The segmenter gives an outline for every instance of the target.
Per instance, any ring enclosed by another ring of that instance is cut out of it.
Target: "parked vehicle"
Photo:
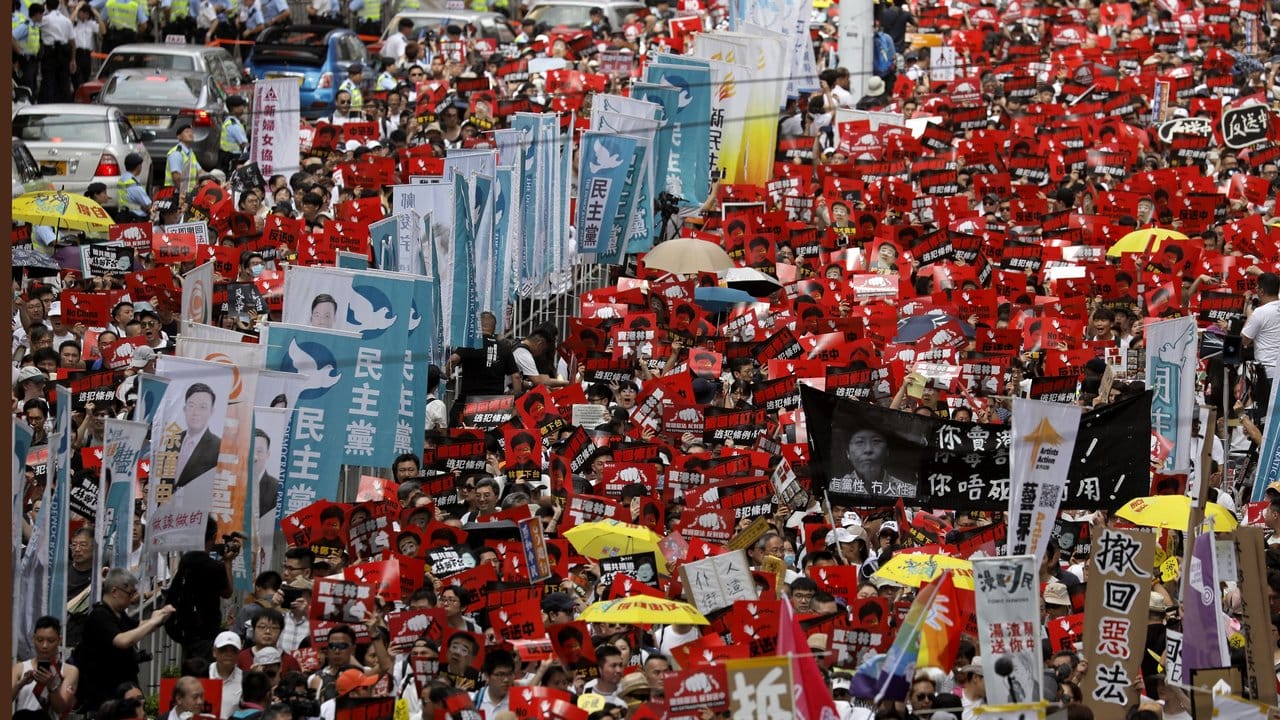
[[[109,78],[99,98],[101,104],[114,106],[122,110],[134,128],[152,131],[153,137],[145,143],[151,159],[163,163],[168,152],[177,142],[176,126],[181,119],[190,122],[195,133],[193,148],[201,165],[206,169],[217,167],[222,122],[226,115],[225,96],[212,78],[204,73],[187,71],[158,71],[139,69],[119,70]]]
[[[244,84],[244,78],[238,63],[224,48],[195,45],[144,43],[133,43],[119,46],[112,50],[101,66],[96,77],[75,90],[75,102],[88,103],[94,102],[106,80],[117,70],[132,68],[205,72],[215,80],[225,95],[239,94],[251,99],[251,86]]]
[[[259,35],[245,62],[246,70],[256,79],[295,78],[300,86],[300,105],[303,116],[314,118],[331,112],[337,87],[348,78],[348,67],[357,62],[366,68],[365,86],[370,88],[376,67],[365,45],[355,33],[349,29],[318,25],[271,26]]]
[[[628,14],[635,13],[642,15],[648,11],[643,3],[629,1],[617,2],[590,0],[534,0],[526,17],[551,28],[584,28],[590,24],[590,9],[599,6],[604,12],[605,17],[614,29],[621,29],[625,18]]]
[[[16,112],[13,122],[13,135],[23,142],[38,165],[43,177],[56,188],[82,194],[92,182],[100,182],[108,187],[108,206],[116,205],[115,186],[122,174],[127,155],[134,152],[144,155],[143,171],[138,175],[145,181],[151,166],[146,141],[155,137],[153,132],[135,130],[121,109],[111,106],[71,104],[26,105]]]

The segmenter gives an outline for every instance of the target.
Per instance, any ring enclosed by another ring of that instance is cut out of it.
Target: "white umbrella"
[[[742,290],[757,298],[767,296],[781,289],[781,283],[775,278],[757,269],[748,267],[734,267],[724,271],[720,276],[728,287]]]
[[[733,267],[733,262],[723,248],[713,242],[689,238],[674,238],[657,245],[643,257],[646,267],[687,275],[699,272],[719,272]]]

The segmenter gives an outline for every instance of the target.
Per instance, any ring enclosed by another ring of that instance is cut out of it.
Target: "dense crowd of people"
[[[1047,397],[1050,379],[1060,399],[1092,411],[1144,393],[1145,326],[1194,314],[1200,327],[1196,401],[1220,412],[1201,475],[1211,503],[1268,533],[1264,581],[1271,635],[1245,636],[1246,577],[1225,578],[1218,590],[1222,633],[1241,676],[1280,688],[1280,484],[1255,486],[1274,459],[1265,457],[1280,344],[1276,114],[1242,141],[1223,116],[1275,95],[1277,16],[1269,3],[1065,3],[970,5],[896,2],[876,6],[872,66],[855,72],[837,56],[837,6],[818,11],[813,28],[818,83],[780,108],[774,181],[762,186],[712,182],[708,202],[679,212],[680,234],[719,243],[738,266],[759,270],[750,297],[716,305],[698,292],[725,282],[713,272],[668,273],[638,258],[612,287],[585,289],[575,314],[510,334],[510,318],[480,316],[482,341],[431,364],[423,447],[376,471],[394,484],[375,512],[391,521],[380,552],[357,541],[354,498],[328,498],[304,543],[278,533],[274,564],[251,569],[253,589],[237,588],[233,568],[253,555],[210,521],[203,549],[167,559],[149,580],[144,575],[145,502],[137,508],[129,567],[107,567],[83,505],[73,504],[64,612],[37,618],[11,673],[15,716],[159,717],[147,699],[162,689],[169,718],[338,719],[361,703],[389,697],[395,718],[664,717],[671,673],[730,657],[779,654],[746,634],[735,606],[707,609],[710,624],[578,621],[593,601],[643,595],[695,600],[679,565],[743,549],[756,595],[789,604],[840,718],[973,720],[987,700],[986,668],[969,625],[954,640],[951,665],[914,667],[903,693],[869,692],[858,668],[887,649],[919,589],[880,573],[894,558],[926,551],[963,560],[974,536],[1005,547],[1006,512],[956,510],[923,493],[904,503],[861,504],[826,495],[827,481],[869,479],[871,466],[896,488],[915,481],[883,470],[889,441],[875,429],[849,433],[845,469],[812,463],[800,403],[779,399],[778,382],[790,376],[893,410],[962,423],[1009,425],[1014,397]],[[170,156],[164,189],[127,186],[112,213],[157,227],[204,218],[216,235],[217,282],[258,285],[309,261],[301,249],[263,237],[275,217],[300,221],[304,235],[327,233],[335,220],[377,220],[391,212],[391,186],[359,181],[350,171],[386,158],[398,183],[452,151],[489,147],[515,111],[589,114],[593,94],[626,92],[647,57],[684,50],[694,34],[727,28],[727,6],[660,1],[613,29],[598,11],[581,31],[521,25],[513,48],[490,47],[468,26],[417,34],[404,23],[380,48],[382,71],[350,66],[327,116],[306,124],[300,169],[255,179],[245,156],[249,107],[235,100],[221,168],[207,173]],[[165,264],[140,249],[132,273],[88,272],[78,250],[106,238],[42,230],[33,243],[62,267],[19,270],[14,279],[13,412],[32,432],[23,491],[23,540],[31,541],[54,473],[50,437],[59,413],[70,413],[72,478],[94,477],[107,418],[133,419],[140,381],[183,332],[173,294],[140,271],[168,274],[175,289],[196,262]],[[70,73],[87,72],[83,49],[109,49],[155,27],[196,40],[252,39],[264,26],[298,21],[283,3],[108,2],[14,7],[15,71],[47,101],[70,99]],[[1038,566],[1045,699],[1072,720],[1093,718],[1084,630],[1055,645],[1054,622],[1083,614],[1092,535],[1118,525],[1115,505],[1066,511]],[[1166,651],[1187,599],[1182,570],[1152,572],[1146,625],[1128,636],[1143,665],[1125,712],[1126,720],[1183,720],[1192,716],[1190,693]],[[664,564],[619,570],[564,536],[586,520],[615,519],[648,529],[660,542],[643,548]],[[548,569],[537,581],[489,524],[535,518],[545,539]],[[730,439],[662,412],[661,404],[751,419],[751,439]],[[369,601],[337,621],[315,607],[329,580],[375,588]],[[141,643],[153,636],[182,647],[176,680],[152,688]],[[376,35],[383,8],[315,0],[308,20],[357,23]],[[736,503],[725,500],[742,480],[768,476],[791,467],[799,490]],[[280,310],[216,306],[214,322],[254,340]],[[856,620],[884,640],[849,658],[832,638]],[[440,449],[478,430],[484,454],[459,471]],[[106,389],[67,409],[52,405],[54,384]],[[1190,539],[1185,524],[1162,529],[1160,558],[1177,557]],[[1188,492],[1187,477],[1152,473],[1150,495]],[[398,588],[363,574],[389,557],[399,558]],[[321,129],[370,122],[370,138],[341,140]],[[1248,664],[1246,643],[1268,643],[1274,668]],[[623,52],[636,71],[600,73],[602,59]],[[529,74],[527,59],[564,58],[567,69]],[[399,620],[419,610],[431,630],[406,635]],[[728,700],[679,717],[728,715]],[[828,567],[852,570],[835,582],[820,579]],[[203,204],[214,189],[231,204]],[[1152,466],[1170,453],[1156,440]],[[858,377],[837,386],[833,370]]]

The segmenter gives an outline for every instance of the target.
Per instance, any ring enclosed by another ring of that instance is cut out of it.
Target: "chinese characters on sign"
[[[1149,590],[1155,553],[1155,537],[1147,532],[1106,528],[1094,538],[1086,599],[1085,650],[1090,671],[1083,684],[1084,698],[1100,720],[1117,720],[1124,716],[1126,707],[1135,700],[1134,683],[1140,679],[1141,651],[1146,641],[1146,617],[1150,599]]]

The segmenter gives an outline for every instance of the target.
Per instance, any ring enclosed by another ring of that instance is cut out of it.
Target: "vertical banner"
[[[733,659],[726,662],[729,685],[730,715],[734,718],[792,718],[795,709],[794,702],[795,695],[790,657],[757,657],[746,659]]]
[[[994,705],[1041,702],[1043,696],[1038,571],[1038,559],[1030,554],[1007,557],[973,559],[976,619],[979,633],[979,653],[982,657],[987,689],[986,701]]]
[[[472,184],[459,172],[455,172],[452,179],[454,208],[453,239],[451,245],[453,256],[451,264],[452,281],[447,322],[448,331],[447,348],[473,347],[479,342],[478,314],[479,310],[476,282],[476,266],[475,262],[476,242],[475,232],[477,219],[471,197]]]
[[[11,561],[14,574],[12,599],[14,611],[11,617],[12,657],[25,657],[33,654],[29,638],[40,609],[43,586],[43,578],[39,571],[44,565],[39,552],[42,533],[41,525],[48,506],[48,489],[50,484],[46,482],[46,490],[28,546],[24,550],[21,534],[21,523],[16,520],[24,516],[24,494],[20,485],[12,482],[11,515],[14,519],[11,530]],[[13,454],[11,458],[11,478],[25,477],[26,458],[31,445],[32,431],[27,423],[15,418],[13,422]]]
[[[53,482],[54,490],[50,496],[49,533],[47,537],[47,581],[44,601],[47,605],[47,613],[57,615],[66,627],[67,584],[70,503],[69,492],[71,479],[72,407],[71,391],[66,386],[60,385],[55,388],[56,394],[56,436],[51,436],[49,442],[54,451],[51,457],[54,466],[49,475]]]
[[[148,520],[147,547],[149,552],[203,550],[206,521],[213,505],[215,479],[223,450],[223,437],[229,425],[229,401],[236,389],[236,371],[232,366],[208,361],[161,355],[157,359],[157,373],[167,378],[170,383],[157,408],[151,426],[151,446],[152,460],[148,490]]]
[[[352,399],[352,377],[356,369],[360,337],[358,333],[335,330],[323,330],[274,322],[261,337],[267,348],[266,368],[300,374],[303,378],[297,401],[297,411],[289,437],[288,461],[283,483],[287,488],[285,505],[280,511],[286,517],[320,498],[336,498],[344,456],[344,440],[349,437],[343,426],[347,421],[347,408]]]
[[[505,316],[505,305],[513,287],[514,269],[518,260],[519,243],[517,234],[520,227],[521,208],[516,202],[519,183],[517,169],[513,166],[498,166],[495,172],[494,227],[494,265],[489,269],[493,294],[490,306],[484,308],[496,316],[499,322],[498,333],[503,333],[502,323]]]
[[[1079,426],[1081,411],[1078,406],[1015,398],[1013,406],[1013,435],[1011,457],[1008,521],[1010,525],[1008,555],[1042,555],[1055,525],[1061,502],[1067,486],[1068,474]],[[1026,702],[1025,698],[1008,702]]]
[[[1270,631],[1270,609],[1265,557],[1266,547],[1263,528],[1241,526],[1234,531],[1236,542],[1240,588],[1244,613],[1241,623],[1241,634],[1252,641],[1246,644],[1246,659],[1247,675],[1245,681],[1245,689],[1251,697],[1273,706],[1277,703],[1277,697],[1271,643],[1254,641],[1261,638],[1267,638]]]
[[[132,537],[136,478],[138,465],[146,439],[148,428],[146,424],[108,418],[104,424],[103,454],[95,526],[95,544],[100,564],[116,568],[129,566],[129,557],[132,550]],[[99,583],[100,577],[95,574],[92,582],[94,603],[101,599]]]
[[[259,80],[253,84],[254,94],[252,106],[251,161],[258,164],[264,177],[269,177],[275,174],[288,174],[299,170],[300,130],[300,87],[294,78]]]
[[[294,411],[286,407],[254,407],[253,412],[253,446],[250,458],[249,489],[253,499],[254,532],[253,536],[253,573],[259,573],[273,566],[273,545],[279,529],[281,497],[287,490],[281,480],[285,475],[290,420]]]
[[[1265,491],[1268,486],[1280,479],[1280,422],[1267,422],[1263,430],[1264,436],[1261,444],[1251,497],[1251,502],[1259,502],[1265,499]],[[1271,391],[1266,410],[1266,418],[1280,418],[1280,382],[1272,382]]]
[[[231,369],[233,381],[227,401],[227,414],[222,433],[209,510],[219,524],[219,535],[240,532],[251,540],[252,524],[247,510],[249,495],[245,480],[248,476],[248,460],[252,446],[252,411],[261,369],[265,361],[265,346],[247,343],[179,338],[178,351],[180,356],[219,364]],[[253,577],[249,558],[243,553],[233,561],[234,580],[238,590],[251,591]]]
[[[674,86],[678,91],[675,112],[667,117],[671,130],[671,142],[668,156],[659,179],[659,187],[680,199],[680,205],[695,208],[705,202],[709,194],[710,171],[707,149],[710,144],[712,78],[709,64],[704,63],[701,67],[685,64],[680,65],[662,64],[646,65],[645,80],[650,83]]]
[[[1088,672],[1082,684],[1083,699],[1098,720],[1123,720],[1128,707],[1138,699],[1141,682],[1141,665],[1145,646],[1152,571],[1156,544],[1154,536],[1151,532],[1103,528],[1093,536],[1088,572],[1084,636]]]
[[[181,306],[181,319],[192,323],[211,324],[213,305],[212,301],[214,281],[214,262],[209,262],[195,268],[183,275]]]
[[[1202,532],[1194,539],[1192,552],[1184,579],[1185,584],[1182,629],[1185,636],[1195,638],[1194,642],[1182,643],[1181,678],[1173,677],[1177,681],[1190,685],[1193,670],[1224,667],[1231,664],[1226,641],[1227,634],[1222,623],[1221,597],[1214,532]]]
[[[619,204],[627,173],[635,156],[636,140],[631,137],[587,131],[582,133],[579,172],[579,193],[576,206],[577,250],[583,253],[595,253],[599,251],[602,239],[607,241],[618,213]]]
[[[1151,410],[1152,430],[1173,446],[1159,472],[1170,474],[1188,472],[1191,467],[1192,451],[1191,434],[1195,409],[1196,335],[1196,317],[1188,316],[1146,324],[1146,382],[1153,391]]]
[[[854,101],[860,100],[866,87],[862,79],[870,77],[872,73],[873,62],[874,0],[839,0],[838,49],[839,65],[848,69],[852,78],[858,78],[859,82],[850,82],[850,88]]]
[[[436,359],[432,351],[433,330],[434,284],[424,278],[414,277],[413,281],[411,309],[409,319],[407,342],[404,351],[404,363],[393,444],[394,455],[406,453],[421,454],[426,421],[425,402],[421,401],[427,394],[427,366]]]
[[[138,377],[138,392],[133,421],[151,425],[156,412],[167,389],[169,382],[167,378],[157,376],[139,372]]]
[[[398,269],[399,257],[400,253],[398,231],[398,220],[402,216],[412,219],[412,213],[401,213],[369,223],[370,246],[375,266],[381,269]]]

